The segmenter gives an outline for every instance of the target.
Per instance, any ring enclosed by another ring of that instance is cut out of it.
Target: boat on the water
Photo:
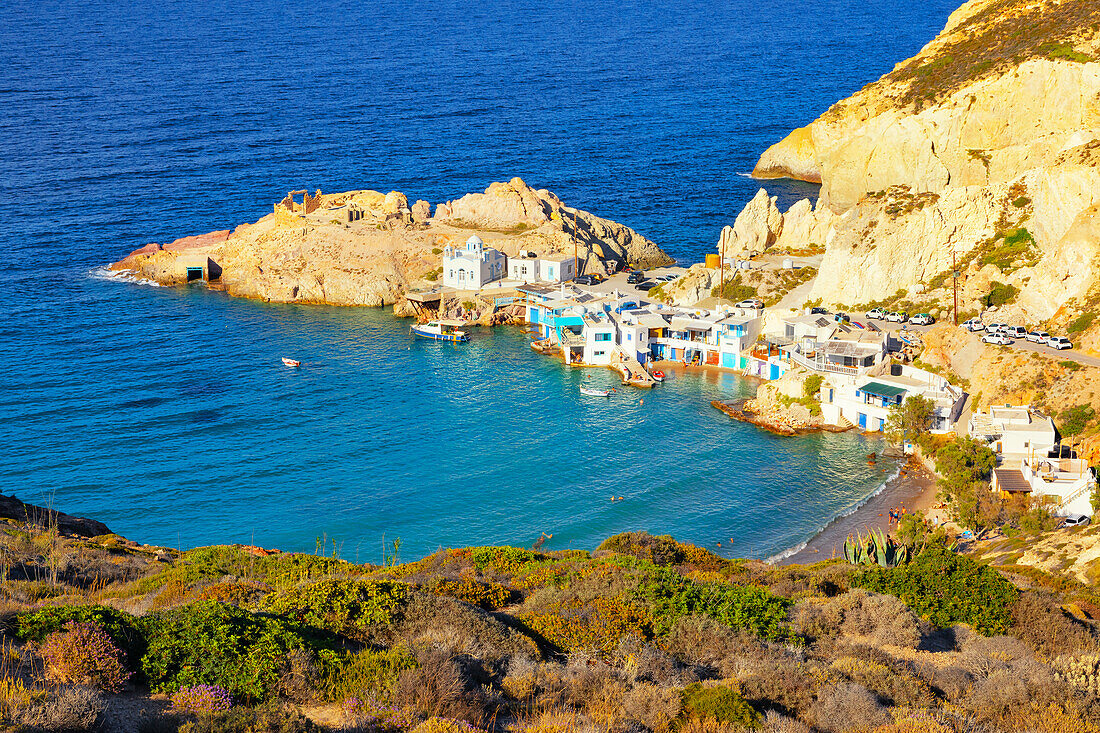
[[[665,379],[665,373],[660,370],[656,370],[651,373],[651,375],[655,381],[659,382],[663,382]]]
[[[451,342],[465,342],[469,340],[469,335],[459,327],[466,325],[460,321],[449,321],[439,320],[421,324],[416,324],[411,327],[411,332],[415,335],[426,338]]]
[[[589,387],[581,386],[580,391],[583,395],[602,397],[609,397],[611,390],[591,388]]]
[[[281,360],[284,365],[288,367],[300,367],[300,361],[284,357]]]

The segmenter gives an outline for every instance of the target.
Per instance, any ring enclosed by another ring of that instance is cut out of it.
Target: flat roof
[[[904,387],[889,385],[872,381],[858,388],[862,392],[882,397],[889,398],[895,397],[905,393],[907,391]]]

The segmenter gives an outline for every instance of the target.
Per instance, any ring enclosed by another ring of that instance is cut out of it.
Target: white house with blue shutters
[[[539,256],[531,252],[522,252],[508,258],[508,279],[525,283],[548,282],[554,283],[572,280],[575,275],[575,261],[573,257]]]
[[[480,238],[475,235],[468,238],[463,249],[456,249],[450,245],[445,246],[443,254],[443,285],[462,290],[478,290],[491,282],[504,278],[507,266],[507,257],[500,251],[486,246]]]

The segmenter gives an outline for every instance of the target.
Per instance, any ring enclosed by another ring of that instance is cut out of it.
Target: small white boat
[[[411,327],[411,332],[415,335],[426,338],[451,342],[465,342],[469,340],[469,335],[458,327],[466,325],[460,321],[432,321],[425,324],[416,324]]]
[[[657,382],[663,382],[665,379],[665,373],[660,370],[656,370],[651,373],[652,378]]]
[[[605,390],[581,386],[580,391],[583,395],[602,397],[608,397],[612,390]]]
[[[284,365],[288,367],[300,367],[300,361],[287,358],[283,357],[281,360]]]

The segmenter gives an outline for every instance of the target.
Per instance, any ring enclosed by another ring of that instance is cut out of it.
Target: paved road
[[[1014,343],[1006,348],[1034,352],[1047,355],[1060,360],[1070,360],[1086,366],[1100,367],[1100,358],[1072,350],[1056,350],[1045,345],[1038,344],[1021,339],[1016,339]],[[891,323],[875,319],[860,318],[854,314],[850,314],[854,320],[864,323],[869,321],[882,330],[892,332],[898,332],[901,328],[902,324]],[[933,326],[919,326],[911,324],[904,324],[908,330],[922,333],[928,330]],[[972,341],[979,342],[983,332],[969,334]],[[997,348],[992,345],[986,345],[991,348]]]

